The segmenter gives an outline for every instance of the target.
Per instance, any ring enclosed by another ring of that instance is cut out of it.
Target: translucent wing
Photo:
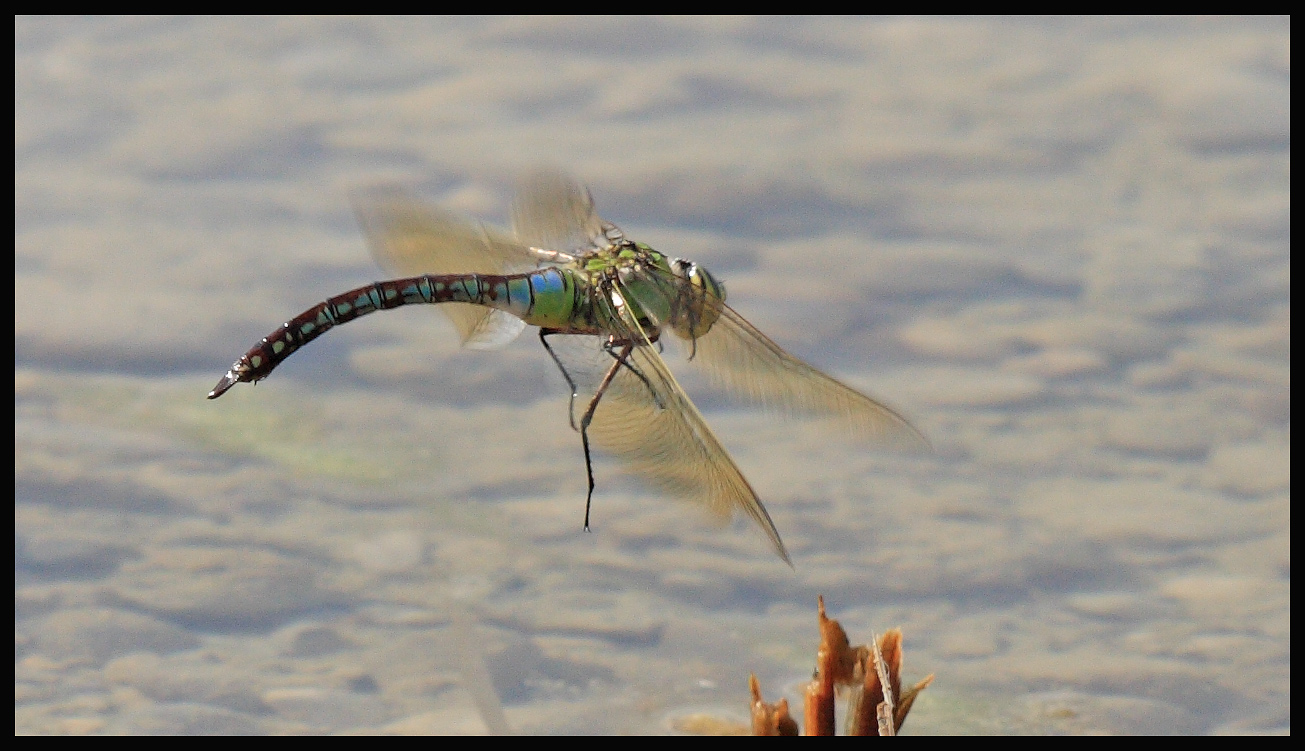
[[[785,351],[717,297],[691,285],[682,278],[662,273],[661,280],[680,287],[682,298],[704,307],[697,315],[703,320],[716,319],[707,332],[686,345],[694,362],[705,370],[713,382],[754,403],[785,413],[805,413],[834,417],[855,437],[881,445],[907,449],[928,448],[929,444],[924,435],[895,410],[843,384]]]
[[[445,303],[458,306],[445,312],[459,329],[464,347],[474,350],[494,350],[502,348],[517,338],[527,325],[522,320],[504,311],[498,310],[491,310],[484,312],[477,306]],[[459,320],[464,317],[475,323],[470,332],[465,332]]]
[[[601,400],[588,433],[593,445],[617,457],[623,464],[667,494],[697,504],[724,522],[741,512],[758,524],[782,559],[792,564],[771,518],[745,478],[705,422],[697,408],[674,379],[654,347],[636,347],[630,355],[631,368],[621,367]]]
[[[739,512],[753,520],[762,529],[780,558],[792,564],[772,519],[739,469],[707,425],[704,418],[670,372],[661,356],[633,323],[624,334],[634,341],[644,342],[630,353],[626,365],[620,366],[601,399],[588,431],[592,446],[616,457],[629,469],[669,495],[693,503],[709,511],[718,520],[727,521]],[[612,357],[603,354],[603,371],[615,362]],[[585,405],[579,404],[576,411],[582,411]]]
[[[522,186],[512,206],[512,227],[515,235],[523,242],[541,248],[569,252],[598,250],[624,238],[619,229],[599,217],[595,211],[591,194],[582,184],[559,172],[541,171],[531,176]]]
[[[355,210],[378,263],[394,276],[439,275],[465,273],[505,274],[532,270],[538,266],[538,258],[526,247],[501,230],[450,211],[433,206],[401,190],[388,189],[354,196]],[[477,349],[491,349],[509,343],[526,325],[510,314],[484,307],[454,303],[439,306],[450,318],[461,335],[464,346]]]

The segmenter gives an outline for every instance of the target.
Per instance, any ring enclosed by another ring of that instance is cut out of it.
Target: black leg
[[[629,362],[628,356],[633,345],[627,344],[619,345],[614,341],[609,339],[604,345],[604,350],[637,377],[648,389],[653,401],[659,409],[664,409],[666,405],[662,404],[657,392],[639,368]],[[622,355],[617,355],[615,350],[617,346],[622,346],[627,348]],[[660,353],[662,344],[658,340],[657,344]]]
[[[585,457],[588,482],[588,491],[584,523],[585,532],[590,530],[589,521],[592,496],[595,485],[593,474],[589,441],[587,432],[600,401],[615,375],[623,365],[629,367],[626,360],[633,348],[633,344],[628,343],[622,346],[621,355],[611,354],[616,360],[608,370],[594,395],[591,399],[581,422],[580,429]]]
[[[546,337],[560,333],[555,329],[540,328],[539,337],[542,345],[558,367],[570,389],[569,418],[572,430],[578,430],[574,416],[574,406],[578,393],[576,385],[566,368],[548,343]]]

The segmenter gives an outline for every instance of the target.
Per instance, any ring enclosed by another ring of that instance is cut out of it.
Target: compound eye
[[[671,259],[671,271],[689,283],[688,288],[680,291],[672,317],[672,328],[681,338],[694,340],[706,334],[721,315],[721,304],[724,298],[724,287],[707,271],[693,262],[682,259]]]

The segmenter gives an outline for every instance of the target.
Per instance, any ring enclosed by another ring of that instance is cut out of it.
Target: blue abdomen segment
[[[332,328],[373,312],[414,304],[436,304],[446,302],[459,302],[482,305],[505,311],[530,324],[564,330],[574,329],[572,322],[585,297],[573,273],[564,269],[548,268],[525,274],[505,275],[466,274],[412,277],[374,283],[328,299],[295,317],[267,336],[237,360],[209,394],[209,398],[216,398],[236,383],[261,380],[298,349]],[[575,333],[592,333],[586,329]]]

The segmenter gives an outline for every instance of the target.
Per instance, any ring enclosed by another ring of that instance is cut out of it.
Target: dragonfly
[[[511,229],[506,231],[425,202],[397,187],[355,198],[355,209],[376,261],[395,278],[363,286],[325,300],[283,324],[237,359],[207,396],[215,400],[237,383],[261,381],[298,349],[333,328],[373,312],[418,304],[440,304],[469,349],[496,349],[514,340],[528,325],[538,327],[539,340],[570,388],[570,424],[581,436],[588,483],[584,527],[587,532],[595,486],[592,453],[596,449],[613,456],[629,470],[669,496],[693,502],[723,523],[741,514],[759,526],[777,555],[792,567],[790,555],[764,505],[663,359],[665,343],[674,343],[721,388],[752,403],[786,414],[806,413],[831,417],[851,435],[885,447],[927,448],[926,437],[896,410],[851,388],[783,350],[726,303],[725,284],[696,262],[663,254],[597,215],[590,190],[562,172],[539,172],[527,180],[511,206]]]

